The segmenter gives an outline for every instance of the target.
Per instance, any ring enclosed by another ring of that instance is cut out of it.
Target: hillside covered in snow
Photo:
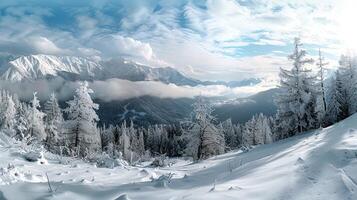
[[[0,183],[0,199],[7,199],[54,199],[156,199],[297,199],[357,199],[357,115],[353,115],[345,120],[329,127],[301,134],[272,144],[259,146],[248,152],[231,152],[202,161],[193,163],[189,160],[179,159],[169,159],[169,166],[156,168],[148,166],[144,163],[136,166],[128,166],[124,162],[118,167],[112,169],[106,168],[99,168],[92,164],[73,159],[67,164],[59,164],[59,157],[48,153],[45,154],[46,162],[29,162],[24,160],[21,148],[2,137],[1,141],[0,164],[1,168]],[[53,191],[50,193],[46,173]]]

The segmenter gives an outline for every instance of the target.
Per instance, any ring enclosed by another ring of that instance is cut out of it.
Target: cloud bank
[[[207,97],[232,96],[237,97],[246,97],[265,90],[275,87],[275,85],[270,81],[264,81],[258,85],[232,88],[221,85],[199,86],[194,87],[188,86],[178,86],[174,84],[165,84],[161,82],[151,81],[141,81],[135,82],[119,79],[109,79],[105,81],[97,81],[89,82],[89,87],[94,90],[93,98],[96,99],[107,102],[118,100],[122,100],[141,97],[144,96],[152,96],[160,98],[193,98],[200,95]],[[60,100],[65,101],[72,98],[75,90],[79,85],[79,82],[64,81],[62,78],[56,78],[48,81],[42,80],[27,82],[16,82],[0,81],[0,89],[4,89],[17,94],[21,100],[27,100],[31,99],[34,91],[37,91],[38,97],[43,101],[47,99],[52,92],[54,92]]]

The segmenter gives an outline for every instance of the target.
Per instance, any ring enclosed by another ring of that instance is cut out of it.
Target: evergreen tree
[[[336,74],[336,88],[337,104],[339,107],[339,111],[337,115],[337,121],[343,120],[344,119],[348,117],[350,112],[349,111],[350,106],[349,105],[348,100],[349,102],[348,92],[346,88],[345,89],[344,81],[339,70],[338,70]]]
[[[44,107],[44,111],[46,115],[45,118],[45,130],[47,134],[46,143],[47,149],[53,149],[56,145],[59,139],[63,140],[65,139],[62,134],[62,126],[64,121],[61,109],[60,108],[56,97],[54,93],[52,93],[49,100],[45,103]]]
[[[255,125],[256,129],[255,136],[255,143],[256,145],[263,144],[268,144],[273,142],[272,134],[270,125],[269,124],[269,119],[261,113],[260,113],[256,119],[257,119]]]
[[[224,136],[217,128],[213,123],[214,119],[215,119],[212,115],[213,110],[210,104],[204,102],[203,97],[198,97],[196,101],[193,106],[193,111],[191,117],[191,121],[189,122],[189,126],[188,130],[185,135],[188,137],[188,142],[187,146],[186,153],[190,155],[195,159],[204,159],[214,155],[224,153],[225,146],[224,141]]]
[[[84,157],[89,154],[94,153],[100,150],[100,137],[96,126],[99,119],[95,111],[100,107],[91,100],[90,94],[94,92],[88,87],[88,83],[86,82],[80,84],[79,88],[76,89],[74,99],[67,102],[68,106],[65,111],[68,115],[68,119],[66,122],[68,134],[68,139],[70,142],[70,148],[74,147],[77,152],[79,156]]]
[[[1,118],[2,124],[1,128],[5,130],[8,135],[12,136],[15,134],[14,127],[16,123],[16,106],[12,96],[9,94],[7,94],[5,98],[4,107],[4,109],[0,116]]]
[[[30,108],[28,117],[29,125],[29,135],[34,138],[38,140],[38,141],[42,141],[46,139],[46,135],[45,131],[44,120],[45,114],[39,110],[40,106],[40,103],[36,95],[37,95],[36,91],[33,95],[33,98],[30,104]]]
[[[347,96],[342,98],[347,98],[346,100],[348,104],[348,116],[351,115],[356,112],[357,108],[357,84],[356,63],[356,59],[350,55],[342,55],[340,59],[340,65],[339,69],[340,73],[340,78],[342,82],[341,86],[344,90],[343,93]]]
[[[131,155],[130,145],[130,141],[129,132],[126,123],[126,121],[125,120],[121,126],[120,146],[120,151],[122,154],[124,159],[128,161],[130,161]]]
[[[225,143],[228,148],[233,149],[237,148],[238,146],[238,141],[237,136],[235,132],[234,127],[232,123],[231,119],[228,119],[222,123],[223,132],[225,140]]]
[[[302,44],[300,43],[300,39],[296,38],[294,45],[294,50],[293,54],[289,56],[289,59],[293,61],[293,68],[290,70],[281,69],[280,77],[281,91],[275,100],[278,106],[277,117],[277,131],[281,132],[284,135],[281,137],[287,137],[316,127],[318,123],[318,113],[316,110],[317,105],[316,100],[318,93],[316,82],[316,77],[311,75],[311,70],[305,69],[304,65],[313,61],[305,58],[306,52],[301,49]]]
[[[28,118],[29,114],[29,110],[30,112],[28,105],[25,103],[19,103],[17,106],[16,121],[17,123],[15,127],[16,137],[18,139],[22,140],[29,136],[29,125],[30,123]]]
[[[340,95],[341,89],[344,89],[341,87],[340,76],[338,69],[335,74],[335,77],[331,77],[329,85],[327,92],[327,107],[326,111],[325,120],[326,125],[330,125],[336,123],[339,119],[342,110],[340,109],[342,108],[340,102]],[[347,115],[347,110],[346,113]]]
[[[324,61],[324,59],[321,53],[321,51],[319,48],[319,56],[317,65],[318,67],[318,78],[320,90],[320,94],[319,98],[321,102],[322,110],[320,114],[320,125],[321,127],[324,122],[323,121],[324,116],[326,115],[327,109],[326,95],[326,91],[324,83],[325,78],[324,77],[324,67],[329,64],[328,63]]]
[[[253,145],[255,145],[255,141],[256,125],[256,116],[253,116],[252,119],[249,120],[245,123],[242,135],[242,146],[246,148],[250,148]]]

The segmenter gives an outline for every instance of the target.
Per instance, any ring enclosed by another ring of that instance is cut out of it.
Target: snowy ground
[[[3,149],[0,153],[0,167],[6,168],[10,162],[16,167],[8,172],[0,171],[0,199],[92,199],[158,199],[269,199],[357,199],[357,114],[348,119],[331,127],[302,135],[272,144],[259,147],[247,153],[235,152],[229,153],[198,163],[193,164],[188,161],[176,160],[173,166],[164,168],[134,167],[120,167],[113,169],[96,168],[92,165],[75,161],[68,165],[55,164],[55,160],[49,160],[49,164],[45,165],[28,162],[15,153],[16,149]],[[162,175],[173,173],[173,179],[169,181],[154,181]],[[55,192],[49,194],[45,172],[47,172]]]

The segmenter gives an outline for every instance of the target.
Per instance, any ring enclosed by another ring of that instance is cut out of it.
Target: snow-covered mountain
[[[121,59],[114,59],[106,61],[94,61],[89,58],[69,56],[37,55],[31,55],[14,58],[10,56],[5,59],[0,59],[0,80],[18,81],[29,80],[46,79],[56,77],[60,77],[66,80],[105,80],[111,78],[123,79],[133,81],[159,81],[165,83],[172,83],[180,86],[183,85],[195,86],[200,85],[224,85],[228,87],[238,87],[257,84],[261,82],[261,80],[256,78],[237,81],[226,82],[222,81],[202,81],[192,78],[186,76],[177,70],[171,67],[152,67]],[[11,62],[7,60],[11,58]]]
[[[103,73],[101,79],[115,78],[124,79],[132,81],[159,81],[165,83],[172,83],[178,85],[186,85],[195,86],[202,83],[201,81],[191,78],[187,77],[175,69],[170,67],[165,67],[155,68],[139,64],[134,62],[121,59],[112,59],[112,60],[101,62],[101,64],[103,67]]]
[[[88,79],[96,76],[96,73],[102,71],[103,67],[97,63],[84,58],[77,57],[63,56],[39,55],[32,55],[28,56],[23,56],[9,62],[4,66],[1,67],[3,72],[0,77],[3,80],[19,81],[24,80],[31,80],[47,78],[53,76],[63,76],[67,73],[76,75],[83,79]]]
[[[30,55],[28,56],[22,56],[4,64],[0,68],[0,79],[13,81],[32,80],[42,79],[56,77],[61,77],[67,80],[104,80],[110,78],[116,78],[134,81],[160,81],[166,83],[173,83],[177,85],[197,85],[201,82],[185,76],[176,70],[170,67],[160,68],[154,68],[121,59],[112,60],[100,62],[96,62],[87,58],[80,57],[66,56],[40,55]]]
[[[248,152],[235,151],[195,163],[182,159],[169,159],[170,165],[165,167],[152,168],[146,163],[136,166],[123,165],[112,169],[97,167],[79,160],[71,159],[69,164],[58,164],[59,157],[46,153],[48,164],[35,163],[26,161],[21,155],[21,147],[9,144],[0,134],[0,168],[0,199],[52,199],[153,199],[157,200],[166,199],[187,199],[191,200],[206,199],[239,199],[262,200],[290,199],[294,200],[319,199],[339,200],[344,199],[357,199],[357,114],[347,119],[330,127],[313,131],[274,143],[257,147]],[[48,179],[54,192],[49,193],[49,186]]]

